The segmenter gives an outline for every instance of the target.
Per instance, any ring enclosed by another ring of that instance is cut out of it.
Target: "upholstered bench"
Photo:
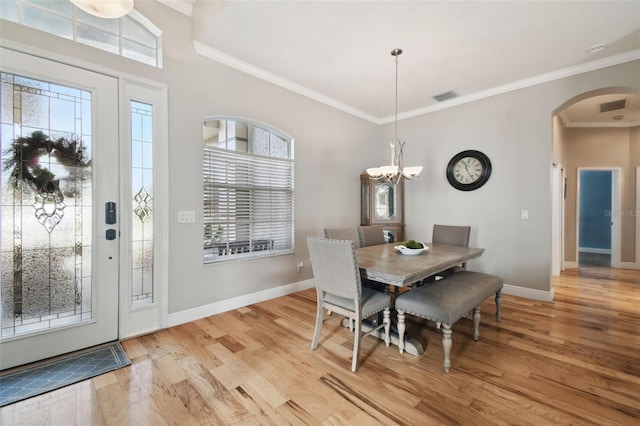
[[[448,373],[451,365],[450,358],[450,350],[452,345],[451,334],[451,326],[462,317],[473,310],[474,332],[474,340],[478,340],[479,334],[480,310],[479,304],[495,292],[496,312],[496,318],[500,322],[501,310],[501,292],[503,285],[503,280],[495,275],[469,271],[459,271],[433,283],[422,286],[406,292],[398,296],[395,301],[395,306],[398,316],[399,349],[402,354],[404,350],[405,318],[406,313],[436,322],[438,328],[443,328],[444,370]]]

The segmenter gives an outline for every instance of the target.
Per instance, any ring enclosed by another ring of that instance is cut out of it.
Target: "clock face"
[[[491,172],[491,163],[488,157],[484,153],[473,150],[468,150],[456,154],[449,162],[446,172],[447,179],[451,185],[457,189],[464,191],[476,190],[486,183],[490,176]]]
[[[454,166],[454,178],[459,182],[466,185],[471,184],[477,181],[482,176],[482,172],[484,168],[481,162],[477,158],[473,157],[464,157],[457,162]]]

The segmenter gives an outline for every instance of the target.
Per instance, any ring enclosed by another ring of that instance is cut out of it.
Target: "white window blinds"
[[[220,148],[205,145],[203,152],[205,249],[205,262],[221,261],[239,258],[268,256],[292,252],[294,248],[294,161],[288,158],[279,158]]]

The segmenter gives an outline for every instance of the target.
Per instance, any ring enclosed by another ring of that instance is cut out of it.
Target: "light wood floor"
[[[480,341],[472,342],[472,320],[463,319],[453,327],[452,372],[443,373],[441,335],[429,322],[411,321],[407,330],[427,346],[423,356],[399,355],[396,346],[388,347],[371,337],[363,339],[360,370],[355,374],[350,372],[352,336],[335,321],[325,325],[318,350],[310,351],[316,293],[310,290],[222,314],[123,342],[133,366],[0,409],[1,425],[104,425],[292,424],[357,425],[386,424],[419,425],[441,424],[482,425],[640,425],[640,271],[586,268],[568,271],[554,283],[555,299],[551,304],[504,295],[502,322],[496,323],[492,298],[483,303]]]

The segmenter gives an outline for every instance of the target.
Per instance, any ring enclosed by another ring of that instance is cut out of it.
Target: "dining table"
[[[369,246],[356,249],[356,258],[362,279],[388,284],[389,288],[400,287],[410,287],[419,283],[426,278],[437,274],[457,265],[479,257],[483,254],[484,249],[479,248],[439,244],[425,243],[426,249],[421,254],[411,255],[401,253],[394,244],[386,244]],[[409,336],[405,340],[405,351],[416,356],[423,352],[422,344]],[[391,334],[391,343],[398,345],[398,337],[396,332]],[[367,328],[365,323],[362,328]],[[383,337],[381,332],[378,337]]]

